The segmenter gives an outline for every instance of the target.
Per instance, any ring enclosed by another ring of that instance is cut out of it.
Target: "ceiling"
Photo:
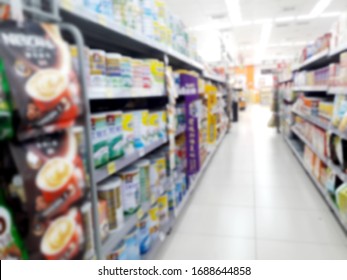
[[[245,64],[252,63],[292,59],[301,49],[307,43],[312,41],[324,33],[329,31],[339,12],[347,12],[347,0],[331,0],[329,4],[320,15],[313,18],[307,17],[319,1],[330,1],[328,0],[166,0],[170,10],[181,18],[189,31],[197,37],[198,51],[203,58],[208,61],[218,61],[221,57],[220,33],[227,47],[234,58],[240,58]],[[263,28],[265,20],[270,20],[272,27],[266,42],[264,51],[259,51]],[[241,15],[241,21],[233,22],[233,14],[229,14],[226,2],[232,3],[239,2],[239,8]]]

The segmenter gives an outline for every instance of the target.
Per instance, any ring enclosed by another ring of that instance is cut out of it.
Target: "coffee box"
[[[12,99],[14,106],[17,110],[20,123],[19,131],[25,131],[29,130],[34,131],[41,130],[45,127],[49,126],[51,131],[58,129],[69,127],[74,123],[76,118],[80,115],[82,108],[80,87],[77,76],[72,66],[71,56],[68,45],[62,39],[58,26],[50,24],[40,24],[36,22],[26,21],[20,26],[16,23],[12,21],[0,22],[0,55],[4,60],[6,72],[12,94]]]

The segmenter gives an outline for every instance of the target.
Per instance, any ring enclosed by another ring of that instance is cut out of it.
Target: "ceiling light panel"
[[[240,4],[241,0],[225,0],[225,2],[229,15],[230,20],[232,24],[237,24],[241,22],[242,21],[241,8]]]
[[[328,7],[331,4],[332,0],[317,0],[317,1],[316,5],[315,5],[310,13],[310,14],[312,17],[316,17],[322,14]]]

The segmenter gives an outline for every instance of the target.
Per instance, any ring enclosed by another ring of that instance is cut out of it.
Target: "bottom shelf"
[[[211,160],[216,153],[226,134],[225,131],[220,137],[216,144],[214,148],[209,154],[206,159],[199,173],[197,174],[189,188],[183,200],[179,206],[174,213],[170,214],[167,224],[161,229],[161,233],[159,234],[159,238],[152,244],[152,248],[146,255],[142,256],[142,260],[152,260],[156,259],[156,256],[159,249],[163,242],[165,242],[166,237],[174,226],[181,213],[187,204],[191,197],[194,190],[197,186]]]
[[[341,217],[339,211],[334,203],[328,193],[322,185],[313,175],[306,166],[303,160],[303,153],[302,149],[299,144],[295,141],[287,138],[288,137],[284,137],[285,140],[288,145],[292,151],[293,153],[301,164],[308,175],[321,195],[322,196],[332,212],[334,213],[334,215],[344,231],[347,235],[347,223],[341,219]]]

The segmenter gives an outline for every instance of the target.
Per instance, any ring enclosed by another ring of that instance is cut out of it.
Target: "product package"
[[[131,215],[135,213],[138,209],[140,205],[140,184],[139,169],[135,167],[129,167],[120,173],[120,175],[122,179],[122,189],[121,189],[123,205],[124,214],[127,215]]]
[[[109,260],[125,260],[127,259],[126,250],[125,242],[123,239],[115,248],[112,253],[109,254],[106,259]]]
[[[124,145],[122,129],[122,112],[116,111],[118,112],[113,112],[107,113],[106,118],[107,125],[108,131],[107,135],[108,139],[109,153],[109,159],[111,160],[120,158],[124,156]]]
[[[99,226],[101,240],[105,240],[108,236],[109,232],[109,230],[108,213],[107,204],[106,200],[99,199],[98,202],[98,208]]]
[[[107,122],[107,116],[104,112],[99,114],[95,114],[91,116],[91,120],[92,134],[91,136],[93,145],[93,159],[95,167],[99,167],[108,163],[109,161],[109,143],[108,141],[109,137],[108,132],[109,134],[109,128]]]
[[[158,206],[159,212],[158,210],[159,221],[160,225],[161,225],[165,224],[168,220],[169,216],[169,207],[168,196],[165,192],[165,194],[159,197],[158,200]]]
[[[152,242],[153,242],[158,238],[159,230],[159,218],[158,211],[159,213],[158,203],[155,203],[151,208],[149,211],[149,221],[150,231]]]
[[[69,127],[74,124],[75,120],[81,113],[81,95],[80,88],[75,71],[72,65],[71,57],[68,45],[62,39],[58,26],[50,24],[41,24],[29,21],[25,21],[21,27],[14,21],[0,22],[0,55],[4,60],[6,72],[12,94],[12,101],[19,118],[19,130],[24,133],[29,130],[33,131],[49,127],[51,131],[58,129]]]
[[[140,258],[140,249],[138,237],[138,231],[137,227],[134,227],[127,235],[125,239],[125,248],[126,252],[127,260],[139,260]]]
[[[135,152],[135,147],[134,140],[135,142],[134,116],[133,112],[126,112],[128,113],[123,113],[122,118],[123,137],[124,139],[124,148],[125,154],[126,156],[131,155]]]
[[[336,195],[335,193],[337,207],[338,207],[341,216],[344,221],[347,221],[347,184],[345,183],[344,182],[336,191]]]
[[[159,119],[159,115],[158,111],[156,112],[150,112],[149,117],[149,132],[150,142],[156,142],[160,140],[160,132]]]
[[[134,140],[134,144],[136,149],[142,149],[149,144],[149,114],[147,110],[141,110],[139,111],[134,111],[132,112],[134,117],[134,134],[135,136]]]
[[[89,49],[89,54],[90,76],[90,86],[93,88],[105,88],[106,86],[106,54],[104,50]]]
[[[9,86],[4,67],[4,63],[0,58],[0,140],[9,139],[13,137],[12,111],[11,103],[10,98],[10,91]]]
[[[151,244],[150,225],[150,219],[148,214],[146,214],[139,222],[138,224],[139,238],[140,253],[141,255],[145,254],[150,250]]]
[[[0,219],[1,223],[0,240],[0,260],[15,260],[28,259],[28,256],[25,247],[16,227],[16,226],[12,217],[12,213],[8,207],[5,203],[4,195],[2,190],[0,190]]]
[[[77,144],[78,142],[74,133],[74,128],[41,136],[29,141],[11,144],[11,150],[17,167],[21,174],[25,174],[23,178],[26,200],[25,209],[39,220],[50,218],[67,211],[70,206],[83,198],[86,187],[85,172],[82,157],[79,153],[80,150]]]
[[[139,161],[136,165],[136,166],[139,170],[140,182],[140,202],[143,203],[150,201],[151,197],[151,193],[150,176],[150,161],[145,159]]]
[[[112,177],[101,184],[98,188],[98,194],[99,198],[105,200],[107,204],[107,214],[109,226],[109,229],[112,230],[119,228],[124,222],[121,195],[121,190],[122,182],[120,178],[116,177]]]

